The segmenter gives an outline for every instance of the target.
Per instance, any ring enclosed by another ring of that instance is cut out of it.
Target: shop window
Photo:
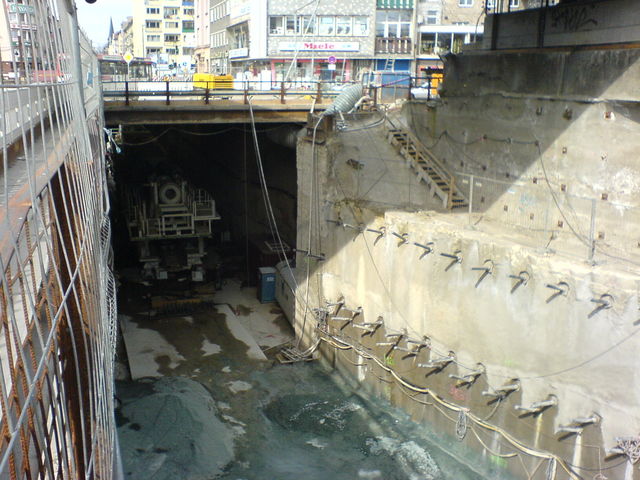
[[[421,34],[420,51],[421,54],[427,54],[431,55],[435,54],[436,34]]]

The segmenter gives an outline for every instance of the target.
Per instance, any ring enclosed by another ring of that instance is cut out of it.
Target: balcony
[[[377,0],[376,5],[378,9],[413,9],[413,0]]]
[[[410,37],[401,37],[397,38],[393,37],[376,37],[376,53],[397,54],[412,54],[412,42]]]

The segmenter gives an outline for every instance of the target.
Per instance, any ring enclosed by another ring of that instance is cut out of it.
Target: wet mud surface
[[[271,356],[276,349],[267,352],[268,361],[258,361],[249,356],[250,346],[232,333],[225,315],[213,309],[177,316],[148,315],[140,303],[121,303],[121,313],[136,330],[163,345],[156,356],[152,340],[143,347],[151,349],[139,358],[148,363],[152,378],[118,382],[116,391],[121,404],[117,411],[118,428],[126,478],[204,480],[218,478],[241,480],[335,479],[424,480],[468,480],[480,478],[477,473],[457,463],[442,450],[429,442],[423,427],[411,421],[408,416],[379,400],[365,397],[342,382],[339,376],[316,362],[287,365],[278,364]],[[267,318],[281,328],[289,328],[282,316],[272,306],[266,305]]]

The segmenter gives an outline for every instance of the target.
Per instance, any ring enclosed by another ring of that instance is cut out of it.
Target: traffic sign
[[[328,59],[328,63],[331,64],[336,64],[337,60],[335,56],[329,56]]]
[[[130,52],[126,52],[123,56],[124,59],[127,63],[128,64],[131,62],[134,57],[133,56]]]

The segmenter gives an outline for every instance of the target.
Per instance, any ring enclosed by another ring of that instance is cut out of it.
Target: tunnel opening
[[[274,219],[285,251],[291,253],[295,245],[297,180],[295,153],[295,139],[299,126],[288,124],[256,126],[257,144],[261,152],[257,154],[251,126],[239,124],[225,125],[161,125],[127,126],[122,131],[122,154],[114,156],[113,166],[114,246],[118,270],[139,268],[142,278],[158,280],[200,282],[216,282],[218,289],[226,278],[237,278],[245,285],[255,285],[259,267],[273,267],[280,260],[274,226],[269,219],[261,177],[262,172]]]
[[[261,166],[278,229],[290,259],[294,258],[297,218],[298,171],[295,146],[301,129],[296,125],[255,126],[260,156],[256,152],[251,125],[125,127],[120,138],[122,153],[114,155],[110,171],[115,260],[119,287],[119,323],[122,333],[119,357],[122,372],[117,383],[118,406],[116,416],[126,478],[298,478],[301,474],[310,479],[339,478],[404,479],[411,478],[468,480],[483,477],[474,467],[477,457],[462,459],[403,413],[355,384],[330,362],[305,362],[283,365],[276,358],[281,346],[295,344],[293,329],[285,317],[285,305],[260,296],[259,269],[280,263],[281,256],[267,248],[277,241],[267,218],[260,175]],[[171,217],[185,198],[209,199],[216,204],[205,221],[211,224],[200,233],[164,218],[167,235],[144,239],[143,231],[152,231],[141,221],[161,223],[163,210]],[[201,263],[192,260],[202,252]]]

